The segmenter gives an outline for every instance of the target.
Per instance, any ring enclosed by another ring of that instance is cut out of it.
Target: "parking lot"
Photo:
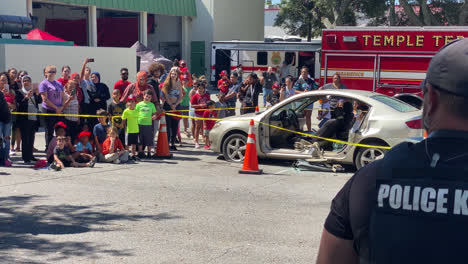
[[[176,151],[172,160],[142,162],[127,165],[103,164],[98,163],[95,168],[68,168],[61,172],[29,169],[17,161],[13,168],[2,168],[0,178],[1,203],[0,208],[0,258],[3,263],[237,263],[313,263],[316,257],[321,231],[332,199],[335,194],[352,174],[342,174],[294,171],[290,162],[262,161],[260,166],[265,172],[261,175],[247,175],[237,174],[242,164],[232,164],[224,161],[210,151],[194,149],[186,138],[187,144]],[[42,139],[44,134],[38,133],[37,138]]]

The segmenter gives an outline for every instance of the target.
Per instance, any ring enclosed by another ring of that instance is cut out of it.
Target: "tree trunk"
[[[389,22],[390,26],[396,26],[397,22],[396,24],[396,19],[395,4],[395,0],[390,0]]]
[[[342,26],[344,23],[343,19],[345,12],[349,6],[351,4],[352,0],[340,0],[342,1],[337,1],[336,4],[334,12],[335,16],[335,22],[336,26]]]
[[[307,41],[310,42],[312,37],[312,23],[310,15],[308,15],[307,28]]]
[[[403,9],[405,13],[408,17],[410,24],[410,26],[424,26],[424,24],[423,23],[415,13],[411,5],[409,5],[407,0],[400,0],[400,3],[403,7]]]
[[[464,1],[466,2],[462,5],[460,14],[459,15],[458,25],[463,26],[464,26],[468,25],[468,1]]]
[[[423,17],[424,25],[431,26],[440,26],[441,24],[434,16],[431,10],[427,4],[427,1],[423,0],[419,0],[420,9],[420,13],[422,13]]]

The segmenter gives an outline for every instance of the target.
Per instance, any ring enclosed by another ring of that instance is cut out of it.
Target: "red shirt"
[[[203,118],[217,118],[217,114],[216,111],[210,110],[205,110],[203,116]],[[204,120],[204,129],[207,130],[211,130],[214,126],[216,122],[215,120]]]
[[[202,97],[198,92],[196,93],[195,93],[191,99],[190,103],[193,105],[196,105],[205,104],[210,100],[210,96],[209,94],[205,92],[205,93]],[[203,116],[204,112],[204,110],[197,111],[197,110],[195,112],[195,114],[198,116]],[[206,107],[194,107],[195,109],[204,109]]]
[[[64,88],[67,83],[68,83],[69,79],[66,80],[62,77],[57,80],[57,81],[61,83]]]
[[[230,83],[231,82],[227,79],[219,79],[217,85],[218,89],[222,90],[224,85],[222,84],[225,82],[227,83],[227,87],[229,87]]]
[[[122,98],[122,94],[123,95],[125,90],[131,83],[128,81],[118,80],[120,81],[117,81],[114,85],[114,89],[118,89],[120,92]]]
[[[13,92],[9,91],[9,93],[4,93],[5,101],[6,99],[7,103],[11,104],[15,104],[16,103],[15,100],[15,94]]]
[[[109,154],[110,151],[111,141],[110,137],[107,137],[105,141],[103,142],[102,147],[102,154],[106,155]],[[114,144],[114,153],[121,150],[125,150],[124,149],[123,145],[119,138],[116,138]]]

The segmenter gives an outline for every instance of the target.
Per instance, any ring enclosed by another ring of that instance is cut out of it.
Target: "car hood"
[[[252,119],[256,121],[260,120],[263,115],[261,114],[264,112],[259,112],[261,113],[250,113],[239,116],[233,116],[224,118],[220,121],[239,121],[250,120]]]

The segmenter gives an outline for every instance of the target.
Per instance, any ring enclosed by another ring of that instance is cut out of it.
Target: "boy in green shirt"
[[[151,157],[151,153],[152,147],[154,143],[153,132],[153,126],[152,121],[156,119],[156,109],[155,105],[151,102],[153,94],[151,90],[148,89],[144,91],[144,100],[136,105],[136,110],[139,114],[138,118],[139,132],[139,138],[140,142],[139,147],[139,158],[145,158],[144,152],[144,148],[147,147],[147,158],[150,159]]]
[[[126,126],[127,140],[126,145],[131,146],[132,156],[129,158],[135,161],[138,160],[136,153],[136,146],[138,143],[139,131],[138,120],[139,114],[136,109],[136,99],[132,96],[127,97],[127,107],[124,111],[122,115],[123,125]]]

